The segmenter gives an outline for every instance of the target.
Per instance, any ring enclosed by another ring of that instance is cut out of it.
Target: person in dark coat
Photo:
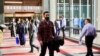
[[[3,29],[5,29],[1,26],[0,25],[0,29],[3,33]]]
[[[10,28],[11,32],[11,37],[15,37],[16,35],[16,30],[15,25],[16,27],[15,19],[13,19],[13,22],[12,20]]]
[[[45,20],[41,21],[38,28],[38,39],[41,45],[41,52],[39,56],[45,56],[47,47],[48,47],[49,52],[49,56],[54,56],[54,51],[53,47],[55,47],[51,44],[53,44],[54,35],[55,35],[53,22],[50,21],[49,16],[49,12],[47,11],[43,13]]]
[[[18,25],[17,28],[19,37],[20,43],[20,45],[24,46],[25,44],[25,36],[24,23],[22,19],[21,21]]]

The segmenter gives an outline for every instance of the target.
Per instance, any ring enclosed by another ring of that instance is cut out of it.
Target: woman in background
[[[20,45],[24,46],[25,44],[25,32],[24,28],[25,30],[24,25],[25,27],[24,22],[22,19],[20,23],[19,23],[17,27],[19,37],[20,43]]]

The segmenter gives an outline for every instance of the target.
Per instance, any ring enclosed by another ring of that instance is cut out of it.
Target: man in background
[[[93,41],[96,36],[96,31],[95,27],[91,24],[91,20],[89,19],[85,19],[85,25],[82,30],[82,32],[80,36],[80,42],[78,43],[82,42],[82,37],[85,36],[85,43],[87,48],[87,52],[86,56],[93,56],[92,47]]]

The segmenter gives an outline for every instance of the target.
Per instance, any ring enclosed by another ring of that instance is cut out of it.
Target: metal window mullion
[[[59,17],[59,11],[60,7],[59,6],[59,0],[58,0],[57,7],[58,5],[57,9],[58,7],[58,19]]]
[[[81,6],[81,0],[79,0],[79,18],[83,17],[82,16],[82,15],[81,11],[82,13],[81,8],[82,4]]]
[[[89,0],[87,0],[87,18],[89,18]]]
[[[65,0],[64,1],[64,5],[63,3],[64,7],[64,19],[66,14],[65,5]]]
[[[73,28],[72,30],[73,24],[73,18],[74,14],[73,11],[74,13],[73,8],[73,0],[71,0],[70,5],[71,5],[70,10],[71,14],[70,15],[71,18],[70,23],[70,29],[71,27],[70,33],[72,37],[73,35]]]
[[[96,0],[92,0],[93,4],[93,9],[92,7],[93,11],[93,15],[92,13],[94,21],[94,23],[95,27],[96,25]]]

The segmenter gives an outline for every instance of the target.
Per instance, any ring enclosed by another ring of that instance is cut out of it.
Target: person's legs
[[[30,45],[31,49],[30,52],[33,52],[33,48],[32,44],[33,40],[33,36],[30,36]]]
[[[14,37],[14,32],[15,31],[11,30],[11,37]]]
[[[49,56],[54,56],[54,50],[51,42],[49,42],[48,45],[49,52]]]
[[[24,47],[26,42],[25,35],[26,34],[22,34],[22,44]]]
[[[64,37],[65,37],[64,27],[62,27],[63,38]]]
[[[57,31],[57,27],[56,30],[56,36],[58,32]]]
[[[32,47],[35,47],[39,52],[39,47],[37,47],[37,46],[33,44]]]
[[[22,45],[22,37],[20,33],[19,35],[20,45]]]
[[[89,55],[93,56],[92,47],[94,37],[92,36],[86,36],[85,41],[87,49],[87,53],[86,56],[90,56]]]
[[[60,33],[60,29],[58,29],[58,37]]]
[[[33,46],[30,46],[31,48],[30,52],[33,52]]]
[[[47,43],[43,43],[41,46],[41,51],[40,56],[45,56],[46,51],[47,47]]]
[[[94,38],[95,37],[91,36],[90,43],[90,50],[89,48],[90,52],[90,55],[93,56],[95,56],[93,54],[92,47]]]
[[[86,36],[85,39],[85,43],[87,48],[87,52],[86,56],[90,56],[89,49],[90,51],[89,47],[90,48],[89,46],[90,42],[89,44],[90,41],[88,36]]]

